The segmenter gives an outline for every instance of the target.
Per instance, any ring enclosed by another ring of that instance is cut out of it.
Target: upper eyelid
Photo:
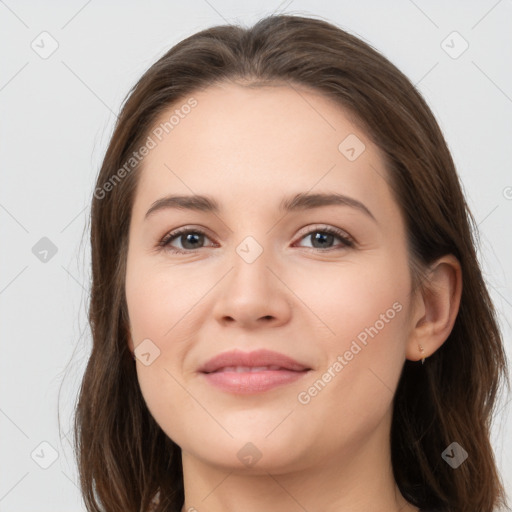
[[[355,244],[357,243],[354,237],[344,230],[344,229],[326,224],[313,224],[313,225],[302,228],[297,235],[295,241],[299,241],[306,236],[310,235],[313,232],[317,231],[319,232],[327,230],[331,230],[335,231],[334,235],[339,237],[349,239],[347,240]],[[197,227],[193,226],[185,226],[171,231],[165,234],[161,241],[167,243],[178,238],[180,236],[192,232],[200,233],[208,237],[212,242],[217,243],[209,233],[209,229],[202,227]]]
[[[333,230],[339,233],[340,236],[344,236],[352,240],[354,240],[352,236],[347,232],[344,229],[333,226],[326,224],[313,224],[315,225],[304,227],[306,228],[301,229],[298,235],[299,236],[310,234],[311,232],[318,231],[320,232],[324,230]]]

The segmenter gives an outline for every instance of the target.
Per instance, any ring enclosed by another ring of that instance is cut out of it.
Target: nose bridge
[[[238,287],[242,287],[242,292],[244,287],[248,287],[253,291],[252,296],[255,296],[260,293],[264,294],[269,293],[274,286],[269,282],[271,278],[275,279],[268,267],[272,265],[272,256],[268,247],[264,247],[260,244],[251,236],[243,240],[236,248],[232,260],[233,269],[231,273],[232,286]]]
[[[231,270],[227,276],[218,296],[215,308],[215,315],[219,321],[228,319],[248,326],[271,320],[276,324],[288,321],[290,313],[290,307],[286,295],[286,288],[275,275],[280,273],[275,268],[275,259],[271,253],[271,249],[265,247],[252,236],[248,236],[239,243],[230,262]]]

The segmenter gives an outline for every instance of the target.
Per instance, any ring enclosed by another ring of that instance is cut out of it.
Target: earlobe
[[[407,359],[417,361],[430,356],[445,342],[452,330],[459,310],[462,288],[462,274],[460,264],[457,258],[451,254],[444,256],[431,265],[428,277],[422,284],[421,290],[418,290],[418,297],[421,308],[420,314],[415,319],[411,329],[406,350]]]

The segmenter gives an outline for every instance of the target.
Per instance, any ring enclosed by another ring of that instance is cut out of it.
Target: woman
[[[132,90],[123,107],[97,181],[92,204],[92,289],[89,315],[94,345],[82,384],[76,415],[76,446],[83,494],[88,510],[127,511],[262,511],[491,511],[506,502],[489,439],[493,405],[506,373],[506,360],[494,310],[475,255],[475,223],[466,204],[448,147],[430,110],[408,79],[390,62],[364,42],[325,21],[296,16],[270,16],[249,29],[219,25],[182,40],[149,69]]]

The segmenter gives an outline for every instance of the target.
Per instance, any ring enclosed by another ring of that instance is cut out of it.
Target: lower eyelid
[[[167,249],[171,252],[180,253],[193,253],[198,250],[207,248],[218,247],[218,244],[205,232],[199,229],[189,229],[167,234],[158,244],[159,248]],[[337,246],[325,248],[326,249],[311,247],[301,247],[321,252],[326,252],[333,251],[337,249],[349,248],[354,247],[355,243],[351,236],[342,231],[339,232],[333,228],[328,229],[324,227],[315,228],[315,227],[300,235],[294,245],[300,242],[315,233],[319,232],[332,235],[340,241],[341,241],[341,246]],[[177,240],[180,236],[190,234],[190,233],[203,235],[207,239],[214,244],[196,249],[184,249],[176,248],[170,245],[171,242]]]
[[[192,252],[199,249],[181,249],[171,246],[171,242],[178,240],[181,236],[189,234],[198,234],[203,236],[215,244],[211,238],[208,234],[198,229],[189,229],[172,233],[168,233],[157,245],[165,249],[168,248],[172,251],[174,250],[177,252]]]
[[[330,250],[334,250],[339,248],[350,247],[354,246],[353,240],[349,237],[344,235],[340,235],[332,233],[327,234],[331,234],[341,242],[341,245],[330,247],[323,249],[324,253]],[[298,243],[312,235],[310,234],[306,234],[298,239]],[[302,247],[302,248],[318,250],[322,251],[322,249],[313,247]]]

